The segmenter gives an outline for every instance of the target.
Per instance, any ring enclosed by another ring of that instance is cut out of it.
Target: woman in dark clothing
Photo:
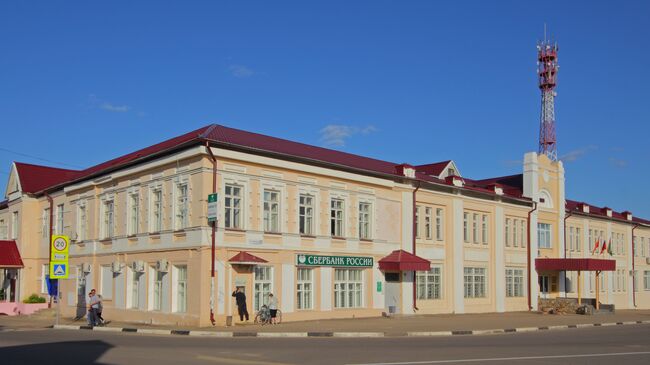
[[[238,308],[238,313],[240,317],[240,321],[244,321],[244,316],[246,319],[246,321],[249,321],[249,314],[247,310],[246,303],[246,297],[239,287],[232,293],[232,297],[235,297],[236,300],[236,304]]]

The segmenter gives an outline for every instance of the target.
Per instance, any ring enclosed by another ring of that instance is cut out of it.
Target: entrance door
[[[538,279],[539,281],[540,297],[544,299],[548,298],[549,288],[549,276],[545,275],[541,275]]]
[[[395,273],[384,273],[386,282],[385,289],[385,306],[387,314],[395,314],[400,312],[401,292],[401,285],[400,274],[399,272]]]

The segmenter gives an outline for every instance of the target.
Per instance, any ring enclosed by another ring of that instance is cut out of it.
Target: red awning
[[[233,264],[244,265],[255,265],[265,263],[269,262],[268,261],[256,256],[244,251],[240,251],[237,255],[234,256],[228,261]]]
[[[614,271],[616,268],[616,261],[608,259],[580,258],[537,258],[535,261],[535,268],[539,271]]]
[[[430,271],[430,261],[417,256],[403,250],[394,250],[392,253],[378,261],[380,270],[387,271]]]
[[[12,240],[10,241],[6,241],[2,240],[4,241],[0,241],[0,268],[23,268],[24,266],[23,262],[20,255],[16,242]]]

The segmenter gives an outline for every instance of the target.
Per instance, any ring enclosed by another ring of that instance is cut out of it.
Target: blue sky
[[[543,36],[544,22],[560,44],[556,115],[559,154],[565,161],[568,197],[650,218],[650,152],[650,86],[649,55],[650,3],[643,1],[596,2],[450,1],[328,1],[317,2],[219,1],[125,1],[97,2],[3,1],[0,5],[0,122],[4,136],[0,149],[0,176],[3,192],[12,160],[66,167],[86,167],[213,122],[243,129],[393,161],[419,164],[454,159],[465,176],[478,179],[520,172],[523,153],[537,149],[540,97],[536,84],[536,40]]]

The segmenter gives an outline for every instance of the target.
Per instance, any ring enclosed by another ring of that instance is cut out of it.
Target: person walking
[[[246,303],[246,298],[245,294],[241,291],[241,288],[237,287],[237,288],[232,294],[232,298],[233,296],[236,300],[236,304],[238,309],[238,313],[240,317],[240,321],[244,321],[244,317],[245,317],[247,322],[249,321],[249,314],[247,310]]]
[[[88,317],[88,322],[91,327],[101,325],[101,323],[98,317],[99,307],[101,302],[99,298],[96,294],[96,290],[92,289],[89,293]]]
[[[276,320],[277,312],[278,301],[277,300],[272,293],[269,294],[268,305],[270,311],[271,323],[272,324],[277,324]]]

